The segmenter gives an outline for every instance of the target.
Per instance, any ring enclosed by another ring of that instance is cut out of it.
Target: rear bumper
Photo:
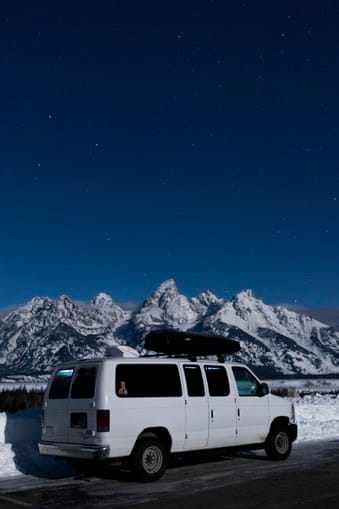
[[[296,441],[298,430],[297,424],[292,424],[291,422],[288,427],[289,435],[292,442]]]
[[[51,442],[47,442],[41,441],[38,445],[40,454],[44,455],[48,455],[69,458],[101,460],[105,459],[109,457],[110,450],[109,446],[96,446],[88,445],[74,444]]]

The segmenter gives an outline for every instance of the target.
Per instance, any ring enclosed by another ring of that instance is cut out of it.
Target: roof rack
[[[175,359],[187,359],[192,362],[197,362],[199,359],[198,358],[204,357],[208,356],[206,355],[199,355],[199,356],[188,354],[177,354],[155,353],[153,354],[147,353],[141,355],[142,358],[164,358]],[[226,355],[224,354],[209,354],[208,357],[213,356],[217,357],[217,361],[221,363],[224,363],[226,359]]]

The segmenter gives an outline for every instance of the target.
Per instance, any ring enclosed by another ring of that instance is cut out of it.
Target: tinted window
[[[227,396],[229,393],[229,385],[227,376],[225,368],[222,366],[205,366],[205,371],[208,383],[209,393],[212,396]]]
[[[236,382],[239,396],[260,396],[260,387],[261,385],[251,373],[245,368],[237,367],[232,368]]]
[[[181,386],[177,365],[162,364],[160,365],[153,364],[131,365],[125,364],[117,365],[116,374],[116,394],[121,397],[177,397],[182,395]]]
[[[184,365],[184,369],[186,380],[188,395],[193,397],[202,396],[205,394],[203,382],[200,366],[196,365]]]
[[[64,399],[68,397],[69,391],[70,386],[74,369],[70,368],[68,369],[61,369],[57,371],[52,382],[49,393],[49,399]]]
[[[81,399],[88,398],[92,398],[94,397],[96,377],[96,367],[81,367],[78,371],[74,382],[72,386],[71,394],[71,398]]]

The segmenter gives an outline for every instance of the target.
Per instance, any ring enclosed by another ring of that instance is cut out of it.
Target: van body
[[[72,459],[95,460],[107,460],[128,458],[130,466],[141,480],[150,481],[159,478],[165,471],[168,454],[231,447],[264,448],[269,457],[276,459],[284,459],[290,454],[291,446],[297,435],[293,406],[285,400],[269,393],[267,384],[261,382],[249,368],[241,364],[205,360],[193,361],[186,359],[140,357],[100,359],[70,362],[57,367],[51,377],[44,397],[43,412],[42,438],[39,444],[39,453]]]

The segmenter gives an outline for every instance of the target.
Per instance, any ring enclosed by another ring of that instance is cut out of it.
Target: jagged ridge
[[[115,355],[137,355],[131,346],[141,351],[145,335],[153,328],[172,328],[224,335],[240,340],[242,348],[235,358],[250,365],[262,373],[309,374],[339,373],[339,331],[312,318],[289,310],[281,306],[271,307],[256,298],[251,290],[242,291],[230,300],[221,299],[208,290],[191,299],[179,293],[176,283],[172,278],[163,282],[144,302],[135,312],[127,311],[116,305],[109,295],[100,292],[89,304],[81,306],[65,296],[54,300],[47,297],[35,297],[24,306],[3,317],[0,322],[0,374],[37,373],[48,371],[60,361],[82,358]]]

